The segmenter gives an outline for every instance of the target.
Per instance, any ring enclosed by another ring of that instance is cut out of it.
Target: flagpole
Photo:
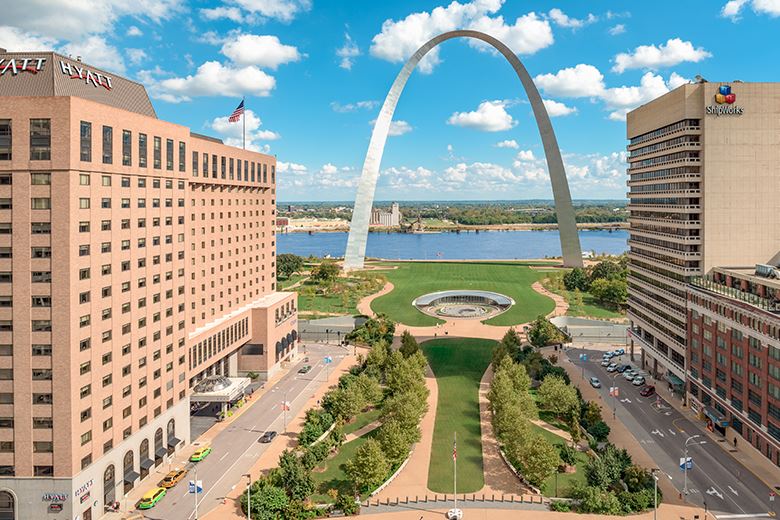
[[[244,104],[244,110],[242,114],[243,129],[242,136],[242,148],[245,149],[245,145],[246,125],[246,112],[245,97],[242,97],[242,104]]]
[[[456,450],[457,436],[457,432],[454,432],[454,452],[453,450],[454,458],[454,508],[457,512],[457,457]]]

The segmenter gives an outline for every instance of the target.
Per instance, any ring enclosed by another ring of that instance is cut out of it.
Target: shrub
[[[571,506],[568,502],[562,501],[554,501],[550,503],[550,510],[557,512],[567,512],[571,511]]]
[[[618,493],[617,498],[622,505],[624,513],[638,513],[646,510],[652,507],[654,498],[652,489],[644,489],[637,492],[622,492]]]
[[[590,486],[577,486],[572,491],[572,497],[580,502],[576,510],[580,513],[589,513],[609,515],[618,515],[624,512],[617,497],[613,492],[600,489],[601,488]]]
[[[557,444],[558,448],[560,457],[562,462],[567,465],[572,466],[576,464],[576,456],[577,450],[572,446],[568,444]]]
[[[594,437],[597,442],[602,442],[606,441],[608,437],[611,430],[609,426],[603,421],[599,421],[587,429],[588,433]]]
[[[339,493],[335,501],[334,505],[334,509],[339,510],[346,515],[353,515],[359,513],[359,505],[355,502],[355,498],[349,495],[350,494]]]

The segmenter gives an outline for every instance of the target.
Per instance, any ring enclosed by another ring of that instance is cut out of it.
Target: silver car
[[[638,372],[634,369],[628,369],[623,373],[623,377],[628,381],[632,381],[636,376]]]
[[[606,358],[602,360],[601,365],[603,367],[608,367],[611,363],[612,362],[608,359]]]
[[[637,375],[632,381],[632,385],[637,386],[643,386],[645,383],[645,378],[639,375]]]
[[[613,363],[610,363],[607,368],[607,371],[610,372],[615,372],[617,369],[617,364]]]

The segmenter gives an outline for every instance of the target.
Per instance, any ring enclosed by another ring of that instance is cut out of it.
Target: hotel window
[[[140,132],[139,137],[139,167],[147,167],[147,135]]]
[[[51,119],[30,119],[30,160],[51,160]]]
[[[0,160],[12,160],[12,124],[10,119],[0,119]]]
[[[221,155],[221,178],[224,179],[226,178],[226,171],[227,165],[226,167],[227,162],[225,157]]]
[[[31,234],[51,234],[51,222],[31,222]]]
[[[33,259],[42,259],[51,258],[51,251],[50,247],[31,247],[31,255]],[[83,254],[79,256],[84,256]]]
[[[162,155],[161,146],[161,138],[156,136],[155,135],[153,146],[153,165],[155,169],[161,169],[161,153]]]
[[[265,164],[262,165],[263,173],[263,183],[267,183],[267,165]]]
[[[248,161],[244,161],[244,176],[243,180],[245,181],[249,181],[248,171],[249,171]]]
[[[251,182],[254,182],[255,180],[255,167],[256,165],[253,161],[251,164]]]
[[[122,164],[125,166],[131,166],[132,160],[131,143],[132,139],[132,135],[131,131],[127,130],[123,130],[122,141]]]
[[[112,127],[108,126],[103,126],[103,130],[102,161],[105,164],[112,164],[113,158],[113,131]]]
[[[193,150],[192,155],[192,164],[193,176],[198,177],[199,161],[198,152]]]
[[[31,185],[51,185],[51,173],[31,173]]]
[[[166,169],[172,171],[174,162],[173,156],[174,154],[174,141],[171,139],[166,139]]]
[[[12,209],[12,199],[10,198],[3,198],[1,199],[0,200],[0,209],[7,210]]]
[[[231,158],[229,160],[229,179],[234,179],[234,160],[235,159]]]
[[[218,169],[217,162],[217,155],[213,154],[212,154],[211,158],[212,164],[212,176],[213,178],[217,178],[218,174],[217,173]]]
[[[185,142],[179,141],[179,172],[184,172],[186,168],[186,146]]]
[[[271,183],[275,183],[275,165],[271,165]]]
[[[43,210],[47,210],[51,209],[51,198],[31,198],[31,209]]]
[[[86,162],[91,162],[92,140],[92,127],[91,122],[81,121],[80,126],[80,160]]]

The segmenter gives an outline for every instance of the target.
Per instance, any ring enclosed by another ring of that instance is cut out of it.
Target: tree
[[[640,491],[643,489],[653,488],[653,477],[651,472],[637,465],[631,465],[625,469],[622,478],[630,492],[635,492]]]
[[[590,293],[594,298],[603,304],[613,308],[618,309],[626,304],[628,295],[627,288],[627,281],[620,279],[597,279],[591,284]]]
[[[583,403],[581,410],[581,417],[583,425],[586,429],[602,420],[602,416],[601,407],[594,401],[588,401]]]
[[[378,441],[370,438],[361,446],[357,450],[354,457],[346,463],[346,473],[356,491],[361,492],[368,491],[382,484],[389,475],[391,467]]]
[[[420,350],[419,344],[411,333],[407,330],[405,330],[402,335],[400,351],[404,357],[408,357]]]
[[[385,378],[385,382],[388,388],[394,393],[401,392],[416,385],[423,384],[424,378],[424,371],[419,362],[419,358],[413,355],[410,357],[406,358],[398,351],[393,351],[389,356],[386,365]]]
[[[583,300],[583,296],[581,290],[577,287],[573,292],[573,303],[576,308],[581,309],[583,305],[584,301]]]
[[[616,495],[609,491],[602,490],[601,488],[590,486],[578,486],[571,492],[572,498],[580,501],[577,510],[580,513],[589,513],[607,515],[619,515],[622,511],[621,505]]]
[[[621,478],[625,469],[631,465],[630,456],[622,450],[618,450],[613,445],[608,445],[599,457],[595,457],[588,462],[585,469],[586,478],[589,485],[605,489],[611,486]]]
[[[377,379],[365,373],[361,373],[352,383],[360,392],[363,398],[367,403],[374,404],[378,403],[383,398],[383,391]]]
[[[563,282],[566,290],[571,291],[577,290],[584,291],[588,291],[589,281],[588,275],[584,269],[577,267],[566,273],[563,277]]]
[[[359,388],[354,385],[351,385],[345,388],[337,388],[328,392],[323,399],[323,407],[336,417],[348,420],[352,418],[364,408],[366,402]]]
[[[529,439],[524,443],[520,449],[520,457],[518,460],[524,477],[532,484],[539,487],[546,479],[555,473],[561,462],[557,448],[540,435],[531,435]]]
[[[262,478],[251,485],[251,518],[258,520],[274,520],[281,518],[289,503],[289,499],[285,490],[279,487],[272,485],[267,478]],[[247,494],[243,493],[240,500],[242,510],[246,512],[249,505],[247,502]]]
[[[359,505],[355,502],[355,498],[349,494],[339,492],[335,499],[334,505],[334,509],[339,510],[345,515],[356,515],[359,511]]]
[[[277,278],[282,279],[288,279],[294,274],[301,271],[304,266],[304,258],[297,255],[288,253],[278,254],[276,259],[277,269]]]
[[[379,341],[383,340],[389,344],[392,344],[395,327],[395,323],[390,320],[384,315],[379,314],[377,317],[369,319],[351,332],[347,334],[346,339],[370,346],[375,346]]]
[[[340,270],[337,264],[332,261],[324,261],[311,270],[311,279],[318,283],[329,283],[334,281],[338,277]]]
[[[590,435],[592,435],[597,442],[602,442],[607,440],[611,430],[609,426],[602,420],[600,420],[586,429]]]
[[[384,423],[390,420],[397,420],[405,431],[410,434],[411,442],[416,442],[419,438],[419,429],[418,425],[420,420],[427,410],[427,388],[421,387],[426,391],[420,394],[417,390],[412,390],[387,397],[383,403],[382,410],[381,419]]]
[[[565,338],[562,332],[545,317],[540,315],[532,324],[528,331],[528,338],[532,345],[539,348],[555,343],[559,343],[564,342]]]
[[[508,353],[511,357],[516,358],[519,353],[521,349],[522,344],[522,340],[517,332],[514,328],[511,328],[505,333],[499,345],[505,347]]]
[[[619,263],[611,260],[603,260],[591,268],[590,275],[590,283],[592,284],[595,280],[602,279],[610,280],[620,278],[625,279],[626,275],[626,268]]]
[[[556,445],[559,451],[559,455],[563,463],[569,466],[574,466],[577,461],[576,455],[577,451],[574,447],[568,444],[562,444],[564,443]]]
[[[576,391],[572,386],[567,384],[561,377],[549,375],[545,378],[539,387],[538,392],[539,399],[542,407],[550,411],[560,418],[567,418],[576,413],[578,416],[580,406]]]
[[[315,485],[311,473],[307,471],[299,457],[292,450],[285,450],[281,455],[279,461],[279,468],[278,479],[282,483],[291,499],[296,500],[304,500],[315,492]]]
[[[416,436],[416,431],[407,431],[398,420],[392,419],[385,422],[379,429],[377,439],[381,446],[383,451],[391,463],[398,464],[408,457],[411,445]]]

